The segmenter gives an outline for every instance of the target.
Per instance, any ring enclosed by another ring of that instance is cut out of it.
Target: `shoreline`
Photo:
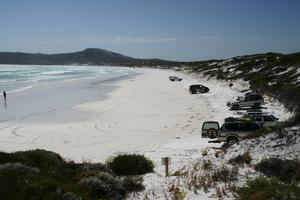
[[[97,74],[92,76],[72,78],[67,78],[62,80],[45,82],[35,85],[31,85],[20,88],[7,91],[6,92],[7,94],[12,95],[31,89],[42,87],[53,86],[61,84],[72,83],[72,82],[89,80],[94,79],[110,79],[110,77],[114,77],[117,75],[115,74],[109,75],[105,77],[101,77],[102,73],[101,75]],[[47,67],[93,67],[97,67],[102,68],[100,67],[108,68],[125,69],[129,70],[130,68],[132,74],[136,72],[131,69],[133,68],[118,66],[101,66],[91,65],[87,66],[83,65],[24,65],[24,67],[42,67],[40,68]],[[21,65],[5,64],[0,64],[0,70],[1,68],[2,67],[18,67]],[[120,76],[124,76],[131,75],[131,74],[120,74]]]
[[[31,114],[41,114],[46,113],[52,110],[56,110],[65,107],[69,107],[74,104],[104,99],[107,92],[115,89],[115,85],[122,81],[140,75],[137,73],[131,73],[133,74],[117,75],[112,75],[104,77],[93,77],[68,80],[35,86],[30,88],[9,94],[6,102],[2,102],[4,105],[0,107],[0,122],[30,118]],[[78,92],[84,92],[81,94]],[[101,95],[97,94],[101,92]]]

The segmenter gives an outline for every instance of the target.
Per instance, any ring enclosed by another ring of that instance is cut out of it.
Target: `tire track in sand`
[[[18,130],[27,126],[25,125],[21,126],[19,126],[15,128],[14,127],[11,131],[11,134],[18,137],[24,137],[18,133]]]

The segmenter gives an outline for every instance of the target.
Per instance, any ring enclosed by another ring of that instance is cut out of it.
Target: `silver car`
[[[244,96],[246,97],[238,97],[235,101],[229,102],[227,104],[228,107],[230,107],[230,109],[235,110],[246,109],[250,109],[252,108],[257,109],[261,108],[261,105],[264,104],[264,99],[262,95],[255,93],[249,93]]]

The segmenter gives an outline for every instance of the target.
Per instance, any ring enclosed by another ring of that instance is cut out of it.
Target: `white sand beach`
[[[4,114],[8,120],[3,120],[0,125],[0,151],[14,151],[40,148],[54,151],[67,158],[77,161],[103,161],[109,156],[118,152],[127,152],[141,150],[151,144],[162,143],[171,138],[180,137],[199,131],[203,117],[199,118],[197,114],[206,112],[208,108],[208,103],[205,97],[199,98],[190,95],[182,83],[168,81],[169,71],[155,70],[142,70],[140,75],[135,76],[116,81],[100,82],[95,79],[82,80],[68,83],[37,87],[9,96],[4,110]]]
[[[169,75],[177,75],[173,71],[150,69],[139,69],[137,74],[118,80],[103,81],[96,78],[38,87],[20,92],[8,97],[8,102],[4,105],[2,116],[6,116],[7,120],[2,120],[0,124],[0,151],[9,152],[39,148],[54,151],[66,158],[78,161],[103,161],[110,156],[122,152],[141,152],[150,147],[164,144],[173,139],[191,138],[202,141],[203,145],[207,144],[206,140],[201,139],[200,132],[202,122],[206,120],[223,120],[225,116],[233,115],[226,106],[224,101],[238,92],[221,83],[209,81],[204,82],[208,87],[212,88],[210,93],[198,95],[190,95],[188,91],[188,85],[195,80],[187,75],[179,74],[184,80],[180,82],[172,82],[167,79]]]

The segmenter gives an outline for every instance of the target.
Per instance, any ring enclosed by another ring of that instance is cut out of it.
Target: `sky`
[[[300,51],[300,0],[295,0],[0,0],[0,51],[10,52],[55,53],[74,52],[89,48],[101,48],[137,58],[158,58],[167,60],[188,61],[229,58],[235,56],[268,52],[291,53]]]

